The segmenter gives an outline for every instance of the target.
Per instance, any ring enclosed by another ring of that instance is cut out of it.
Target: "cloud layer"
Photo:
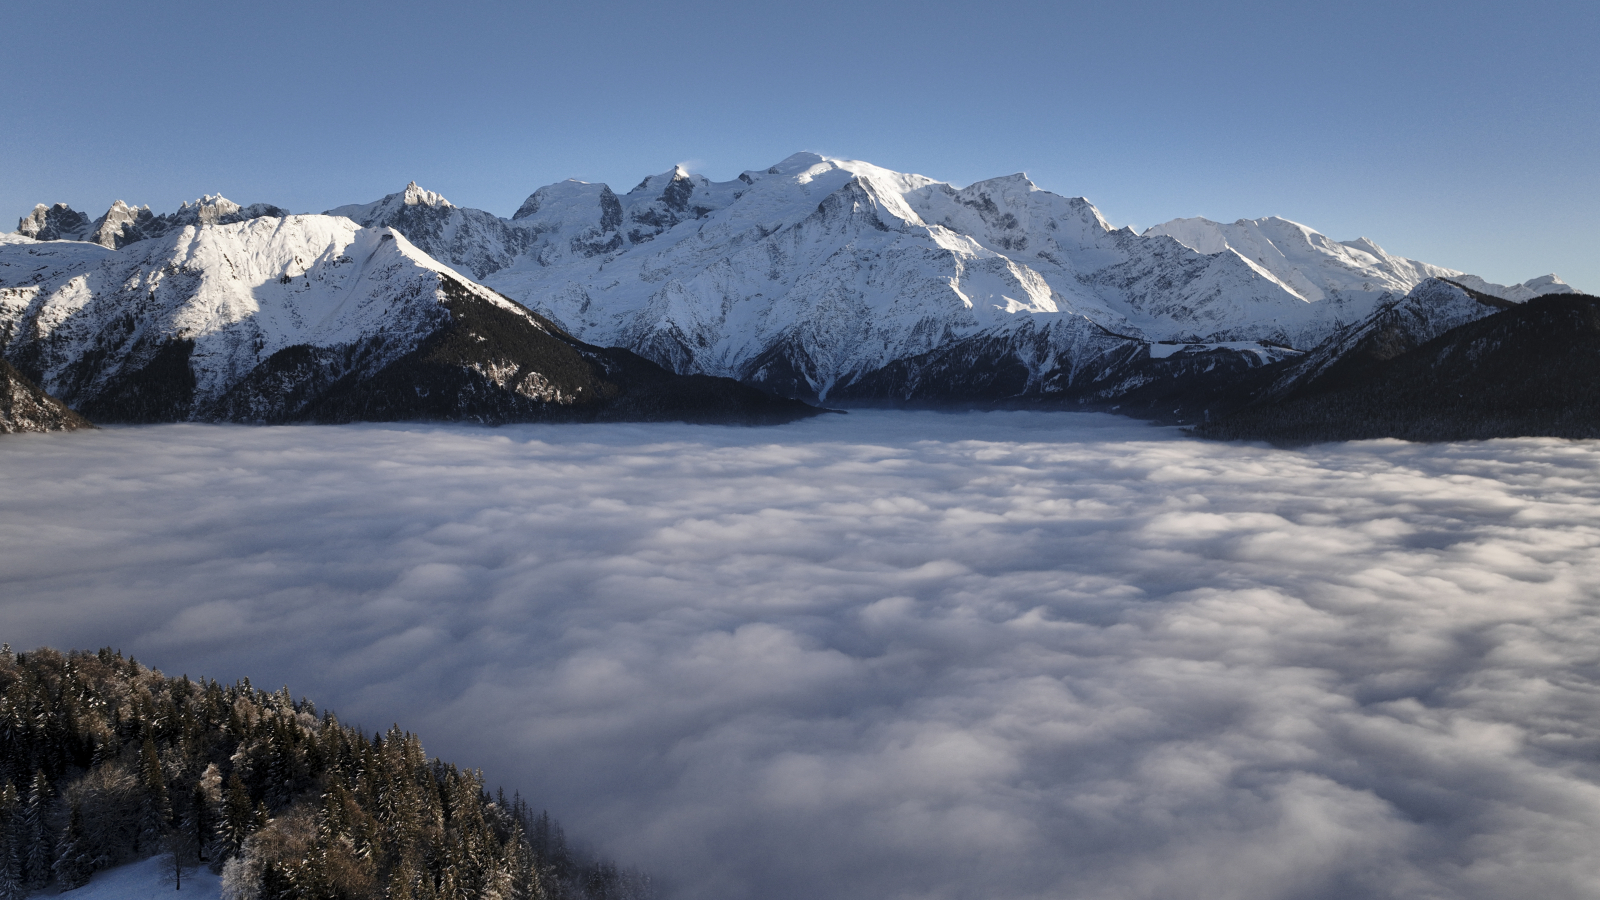
[[[1600,894],[1600,615],[1600,444],[1537,439],[1434,446],[1381,442],[1290,451],[1190,441],[1173,431],[1092,415],[851,413],[774,429],[651,426],[262,428],[182,425],[0,440],[0,636],[15,646],[118,647],[163,670],[290,687],[372,730],[396,722],[421,734],[429,752],[484,769],[620,859],[650,869],[685,898],[1593,897]]]

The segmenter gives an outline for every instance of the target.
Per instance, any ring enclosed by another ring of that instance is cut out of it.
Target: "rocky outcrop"
[[[67,431],[93,427],[87,420],[45,392],[6,361],[0,358],[0,433]]]

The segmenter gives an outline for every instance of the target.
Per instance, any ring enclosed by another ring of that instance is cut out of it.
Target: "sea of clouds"
[[[601,850],[651,871],[675,896],[699,898],[1559,898],[1600,896],[1600,443],[1531,439],[1440,445],[1371,442],[1292,451],[1200,441],[1128,420],[1075,413],[855,413],[765,430],[682,426],[379,426],[267,428],[181,425],[0,438],[0,637],[17,647],[117,647],[164,671],[289,687],[373,731],[398,721],[434,752],[520,792]]]

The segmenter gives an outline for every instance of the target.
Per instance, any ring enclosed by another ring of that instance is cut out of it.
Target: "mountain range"
[[[560,418],[683,418],[699,421],[779,421],[827,405],[1035,405],[1105,408],[1170,420],[1196,421],[1262,400],[1279,371],[1322,359],[1397,303],[1429,322],[1460,324],[1459,297],[1482,296],[1510,304],[1573,290],[1552,275],[1511,286],[1389,254],[1368,239],[1339,242],[1287,219],[1179,219],[1139,232],[1111,227],[1089,201],[1043,191],[1019,174],[960,187],[859,162],[802,153],[722,183],[674,167],[620,194],[607,185],[568,181],[539,188],[508,218],[460,206],[414,184],[376,201],[305,215],[208,196],[163,216],[119,202],[95,221],[63,205],[38,206],[0,241],[0,351],[22,374],[95,421],[338,421],[403,418],[515,421]]]

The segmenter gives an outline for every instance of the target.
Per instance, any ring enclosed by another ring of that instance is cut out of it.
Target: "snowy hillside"
[[[46,393],[4,359],[0,357],[0,434],[26,432],[73,430],[91,426],[88,422],[55,398]]]
[[[1237,253],[1300,298],[1309,302],[1328,301],[1365,304],[1384,294],[1402,295],[1426,278],[1449,278],[1477,291],[1517,303],[1551,293],[1570,293],[1574,290],[1555,275],[1545,275],[1515,286],[1493,284],[1477,276],[1390,255],[1366,237],[1338,243],[1306,226],[1276,217],[1240,221],[1226,225],[1202,218],[1177,219],[1145,230],[1145,235],[1167,235],[1204,254]]]
[[[0,339],[7,358],[53,395],[98,421],[242,420],[265,421],[432,418],[510,421],[562,415],[695,418],[715,408],[736,416],[765,416],[753,390],[737,385],[699,387],[676,398],[662,392],[676,377],[636,359],[581,345],[523,308],[434,260],[390,227],[365,228],[339,216],[257,217],[231,224],[194,225],[114,251],[95,244],[9,238],[0,247]]]
[[[103,393],[108,385],[145,367],[175,342],[193,342],[189,358],[194,377],[193,400],[201,408],[217,401],[243,376],[278,351],[291,346],[335,347],[378,335],[385,338],[391,355],[409,349],[440,322],[444,310],[415,300],[439,293],[438,273],[450,271],[387,229],[361,229],[348,219],[322,216],[296,216],[184,229],[167,237],[134,243],[116,254],[83,244],[55,258],[40,255],[54,247],[14,241],[0,247],[0,329],[14,335],[7,353],[38,373],[41,387],[75,406]],[[97,362],[91,370],[82,365],[91,354]]]
[[[218,900],[221,896],[221,878],[204,867],[187,869],[182,872],[181,890],[174,880],[169,857],[153,857],[96,874],[87,885],[57,895],[68,900]]]

